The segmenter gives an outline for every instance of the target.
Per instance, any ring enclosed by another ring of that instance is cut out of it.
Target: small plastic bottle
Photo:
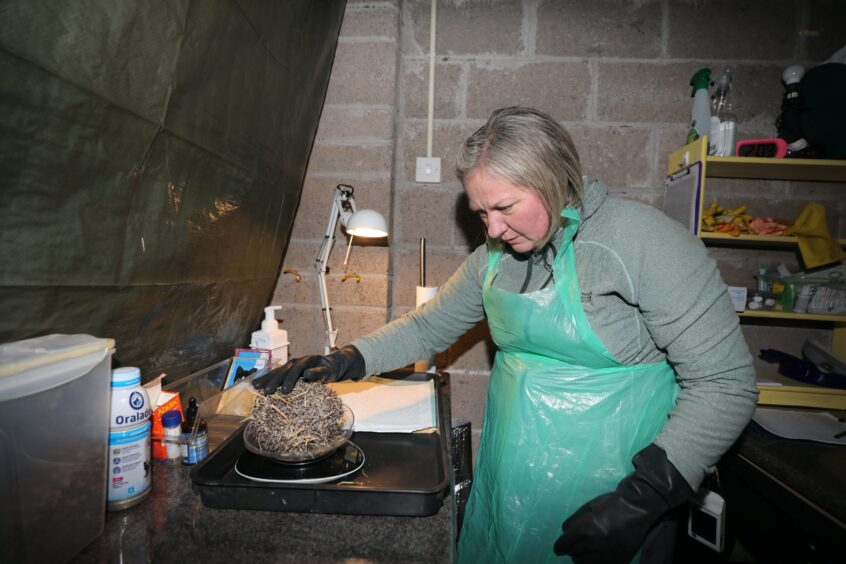
[[[208,457],[208,434],[206,422],[200,417],[196,435],[192,440],[193,429],[197,417],[198,409],[196,398],[191,397],[185,414],[185,420],[182,426],[182,435],[183,441],[181,453],[182,457],[182,463],[186,465],[192,465],[202,461]]]
[[[760,268],[758,272],[757,281],[757,288],[758,292],[765,292],[769,291],[768,283],[767,279],[768,271],[766,268]]]
[[[793,310],[795,298],[795,287],[793,283],[786,283],[783,291],[781,295],[781,301],[782,311],[786,311],[788,312]]]
[[[796,294],[793,311],[797,313],[806,313],[808,309],[809,304],[814,292],[814,287],[808,284],[800,286],[798,293]]]
[[[710,145],[715,148],[712,154],[718,156],[734,156],[736,152],[737,122],[731,92],[732,74],[730,68],[725,68],[715,83],[715,93],[712,106],[711,129],[712,139]]]
[[[187,454],[187,460],[183,457],[183,464],[192,465],[201,462],[207,458],[209,453],[208,444],[208,435],[207,424],[204,419],[200,418],[195,439],[188,445]]]
[[[181,426],[182,420],[182,415],[179,410],[172,410],[162,414],[162,423],[164,431],[163,436],[163,440],[166,450],[168,462],[175,462],[181,460],[181,448],[180,443],[182,436],[182,430]]]

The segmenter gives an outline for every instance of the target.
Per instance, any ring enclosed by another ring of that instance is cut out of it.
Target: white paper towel
[[[424,286],[417,285],[416,288],[416,307],[418,308],[426,302],[433,298],[437,294],[438,287]],[[427,359],[423,359],[416,361],[414,366],[415,372],[430,372],[434,373],[436,370],[436,366],[435,357],[433,356]]]
[[[356,431],[381,432],[411,432],[437,426],[437,418],[434,381],[430,380],[421,382],[401,380],[373,376],[361,381],[343,381],[328,384],[353,411],[355,418],[354,427]]]
[[[416,307],[420,308],[420,306],[434,297],[437,293],[438,287],[426,286],[416,286]]]

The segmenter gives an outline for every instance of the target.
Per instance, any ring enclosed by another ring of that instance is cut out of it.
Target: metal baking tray
[[[383,376],[422,380],[434,378],[438,408],[438,429],[432,432],[416,433],[387,433],[355,432],[350,439],[364,452],[365,462],[360,470],[338,482],[321,484],[303,483],[265,483],[249,480],[235,473],[235,465],[241,457],[252,455],[244,448],[241,430],[234,433],[207,459],[192,469],[191,478],[205,505],[214,508],[259,510],[285,512],[404,516],[427,516],[437,513],[449,488],[450,478],[445,433],[447,417],[444,407],[449,405],[443,397],[445,387],[439,374],[414,373],[401,375],[388,374]]]

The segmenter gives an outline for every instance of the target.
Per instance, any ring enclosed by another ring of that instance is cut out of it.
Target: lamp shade
[[[384,237],[388,235],[387,221],[378,211],[367,209],[355,211],[344,224],[348,233],[354,236],[361,237]]]

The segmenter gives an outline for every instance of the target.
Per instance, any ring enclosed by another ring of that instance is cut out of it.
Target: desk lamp
[[[358,210],[353,197],[353,187],[345,184],[340,184],[336,187],[329,219],[322,245],[316,260],[323,318],[326,330],[326,339],[324,347],[324,354],[328,354],[336,348],[335,342],[338,330],[333,324],[329,303],[326,283],[327,263],[334,244],[336,227],[339,219],[349,235],[350,239],[344,262],[346,266],[354,236],[369,238],[386,237],[388,233],[386,220],[380,213],[369,209]]]

